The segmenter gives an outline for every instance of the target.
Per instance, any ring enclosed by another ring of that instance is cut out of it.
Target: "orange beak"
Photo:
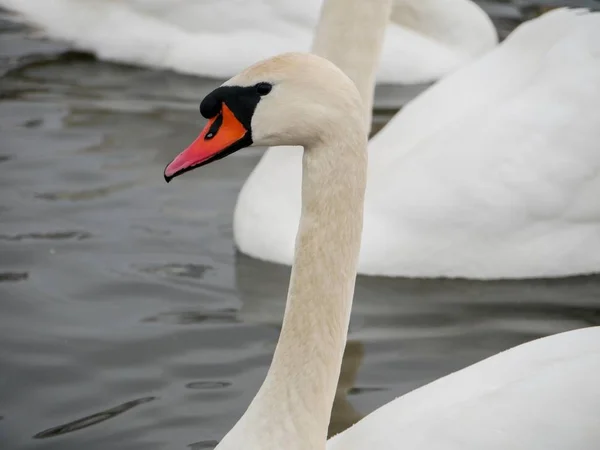
[[[223,102],[221,112],[215,117],[209,120],[207,124],[198,137],[165,168],[164,177],[167,182],[181,174],[226,156],[241,148],[251,145],[250,133]]]

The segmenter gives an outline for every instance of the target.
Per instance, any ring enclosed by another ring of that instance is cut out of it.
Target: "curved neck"
[[[363,126],[336,131],[330,129],[328,142],[321,142],[305,149],[303,158],[302,209],[295,254],[282,329],[269,371],[263,384],[245,414],[221,443],[229,450],[228,443],[245,442],[256,444],[258,448],[278,448],[312,450],[324,450],[326,442],[328,427],[346,340],[355,283],[363,220],[363,208],[367,166],[367,137]]]
[[[392,0],[325,0],[322,7],[319,21],[316,28],[311,52],[328,59],[339,67],[355,84],[363,100],[367,130],[370,130],[372,110],[374,98],[375,79],[381,53],[386,26],[390,17]]]
[[[476,4],[470,0],[393,0],[390,19],[393,23],[413,30],[458,52],[462,52],[467,56],[476,56],[481,54],[497,43],[497,36],[494,25],[486,13]]]

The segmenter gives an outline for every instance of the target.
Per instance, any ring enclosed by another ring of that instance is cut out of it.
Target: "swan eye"
[[[271,83],[261,82],[257,84],[256,83],[255,87],[258,94],[262,96],[266,95],[271,91],[272,87]]]

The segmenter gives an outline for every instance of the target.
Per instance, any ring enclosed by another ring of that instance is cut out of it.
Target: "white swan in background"
[[[519,26],[503,43],[476,61],[452,73],[408,104],[369,142],[369,167],[364,230],[358,272],[367,275],[490,279],[564,276],[600,272],[600,13],[559,8]],[[291,265],[301,208],[301,148],[269,148],[243,186],[234,213],[234,238],[240,252],[267,261]],[[381,14],[389,14],[389,0],[372,1],[367,9],[364,2],[338,2],[342,6],[355,3],[354,8],[348,7],[345,22],[363,23],[362,36],[331,32],[316,34],[315,52],[333,61],[355,81],[368,107],[372,104],[374,57],[371,65],[351,59],[355,54],[376,55],[381,43]],[[331,21],[324,8],[322,22]]]
[[[443,450],[596,450],[600,437],[598,414],[600,407],[600,327],[585,328],[530,342],[482,361],[388,403],[326,443],[328,426],[347,335],[360,247],[367,168],[367,132],[360,95],[350,79],[332,63],[316,55],[293,53],[262,61],[233,78],[202,100],[200,111],[209,121],[196,140],[164,169],[166,180],[252,145],[303,145],[302,212],[282,329],[266,379],[244,414],[217,446],[217,450],[356,450],[360,449]]]
[[[49,37],[70,42],[78,49],[89,51],[103,59],[170,69],[185,73],[220,78],[229,78],[254,61],[286,51],[308,51],[322,0],[118,0],[0,0],[0,5],[19,14],[25,21],[39,28]],[[435,80],[495,46],[497,42],[496,32],[488,16],[470,0],[395,0],[394,24],[388,28],[378,80],[389,83],[415,83]]]

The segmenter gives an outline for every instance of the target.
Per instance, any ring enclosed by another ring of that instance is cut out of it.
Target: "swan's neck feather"
[[[376,74],[379,63],[386,28],[391,12],[392,0],[325,0],[322,7],[319,21],[316,28],[312,48],[312,52],[329,60],[338,66],[355,84],[363,101],[367,129],[370,129]]]
[[[266,450],[283,448],[312,450],[325,449],[328,426],[346,340],[362,232],[364,194],[366,183],[367,156],[366,149],[367,140],[364,127],[341,127],[336,131],[332,125],[326,138],[305,148],[303,160],[302,210],[294,261],[281,333],[267,377],[245,414],[220,444],[219,449],[230,449],[243,442],[245,448]]]

